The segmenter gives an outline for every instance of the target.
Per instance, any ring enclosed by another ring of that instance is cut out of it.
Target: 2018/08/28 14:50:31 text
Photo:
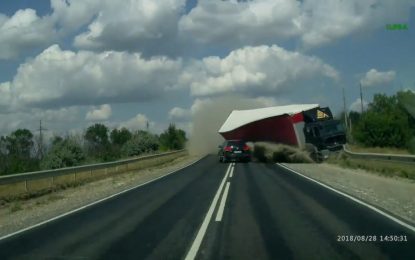
[[[379,235],[381,236],[373,235],[338,235],[337,238],[337,242],[407,242],[407,236],[405,235]]]

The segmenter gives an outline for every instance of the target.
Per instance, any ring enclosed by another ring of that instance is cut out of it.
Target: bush
[[[175,125],[174,124],[170,124],[167,130],[164,131],[160,136],[160,143],[162,147],[163,150],[179,150],[184,148],[185,146],[186,141],[187,141],[185,132],[184,131],[180,129],[176,129]]]
[[[409,152],[413,154],[415,154],[415,137],[412,137],[412,140],[411,138],[407,145],[408,149]]]
[[[136,156],[144,153],[148,153],[153,152],[158,150],[159,145],[157,137],[147,132],[143,131],[138,131],[133,135],[131,139],[126,142],[122,147],[121,149],[121,153],[125,156]]]
[[[85,155],[81,146],[75,138],[71,137],[68,137],[63,140],[55,139],[52,146],[50,150],[46,155],[41,162],[41,169],[54,169],[79,165],[85,160]]]
[[[360,143],[366,146],[377,147],[387,147],[406,148],[410,138],[413,134],[415,129],[413,119],[403,105],[400,97],[402,97],[405,93],[399,92],[395,95],[389,97],[383,94],[376,94],[374,97],[373,102],[369,104],[368,110],[362,115],[353,132],[354,138]]]

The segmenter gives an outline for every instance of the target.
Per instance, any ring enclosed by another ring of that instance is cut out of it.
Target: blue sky
[[[168,0],[158,1],[140,0],[122,1],[74,0],[30,1],[0,1],[0,135],[7,134],[18,128],[35,129],[40,119],[53,134],[80,132],[93,123],[104,123],[112,128],[125,126],[131,129],[142,129],[148,120],[153,131],[159,133],[172,121],[190,133],[192,129],[192,116],[206,104],[224,96],[237,96],[253,102],[259,107],[300,103],[318,103],[323,106],[330,106],[336,113],[342,109],[342,88],[346,89],[347,109],[358,109],[359,81],[363,84],[365,102],[370,102],[374,93],[382,92],[390,95],[401,89],[415,90],[414,70],[415,66],[415,5],[413,1],[363,0],[340,1],[302,0],[256,0],[245,2],[199,0]],[[386,24],[405,23],[409,30],[386,31]],[[237,103],[229,105],[231,110],[244,107]]]

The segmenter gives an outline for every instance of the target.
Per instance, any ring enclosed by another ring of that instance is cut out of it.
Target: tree
[[[15,131],[10,135],[11,136],[6,137],[6,146],[9,154],[20,158],[29,158],[34,145],[33,138],[33,134],[27,129],[19,129]]]
[[[0,175],[5,174],[7,169],[7,154],[6,141],[5,137],[1,136],[0,139]]]
[[[359,112],[354,111],[350,111],[348,116],[350,121],[352,125],[356,125],[359,122],[361,115]]]
[[[74,137],[68,137],[64,139],[62,138],[56,138],[53,140],[52,147],[43,159],[41,163],[41,169],[55,169],[59,168],[75,166],[81,164],[85,159],[85,155],[81,145]]]
[[[183,149],[185,145],[186,140],[186,135],[184,131],[180,129],[176,129],[176,127],[174,124],[170,124],[168,128],[160,135],[160,142],[162,146],[164,149],[175,150]]]
[[[368,110],[362,115],[353,133],[356,140],[367,146],[390,147],[394,147],[401,148],[406,147],[411,136],[411,131],[409,126],[408,113],[398,104],[398,100],[396,96],[389,97],[383,94],[376,94],[374,97],[373,102],[369,104]]]
[[[86,132],[84,137],[87,143],[87,147],[88,153],[92,157],[101,159],[105,161],[109,160],[109,151],[110,145],[109,141],[108,136],[109,129],[105,125],[97,123],[89,127]]]
[[[27,129],[19,129],[6,136],[1,138],[1,150],[3,163],[2,168],[4,174],[7,174],[21,172],[33,171],[38,169],[38,160],[32,157],[33,148],[34,144],[33,139],[33,134]]]
[[[409,125],[412,131],[414,136],[415,136],[415,92],[409,91],[401,91],[397,93],[397,96],[399,107],[408,114]]]
[[[136,156],[141,154],[146,153],[152,152],[158,150],[159,144],[158,140],[156,136],[148,132],[139,130],[135,133],[134,134],[130,140],[129,140],[123,145],[121,150],[123,155],[128,156]]]
[[[132,135],[130,131],[124,127],[119,130],[117,129],[113,129],[111,132],[110,136],[111,142],[112,144],[121,146],[131,139]]]

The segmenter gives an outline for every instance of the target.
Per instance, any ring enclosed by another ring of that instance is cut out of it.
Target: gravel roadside
[[[0,237],[17,231],[83,206],[116,193],[149,181],[179,169],[196,161],[202,157],[199,156],[183,156],[161,166],[112,176],[104,179],[92,182],[79,186],[58,191],[36,198],[28,200],[9,203],[0,207]]]
[[[284,165],[292,169],[346,193],[356,197],[371,204],[384,209],[414,224],[415,224],[415,181],[396,177],[390,178],[381,176],[362,170],[355,170],[342,168],[331,164],[298,164],[284,163]]]

